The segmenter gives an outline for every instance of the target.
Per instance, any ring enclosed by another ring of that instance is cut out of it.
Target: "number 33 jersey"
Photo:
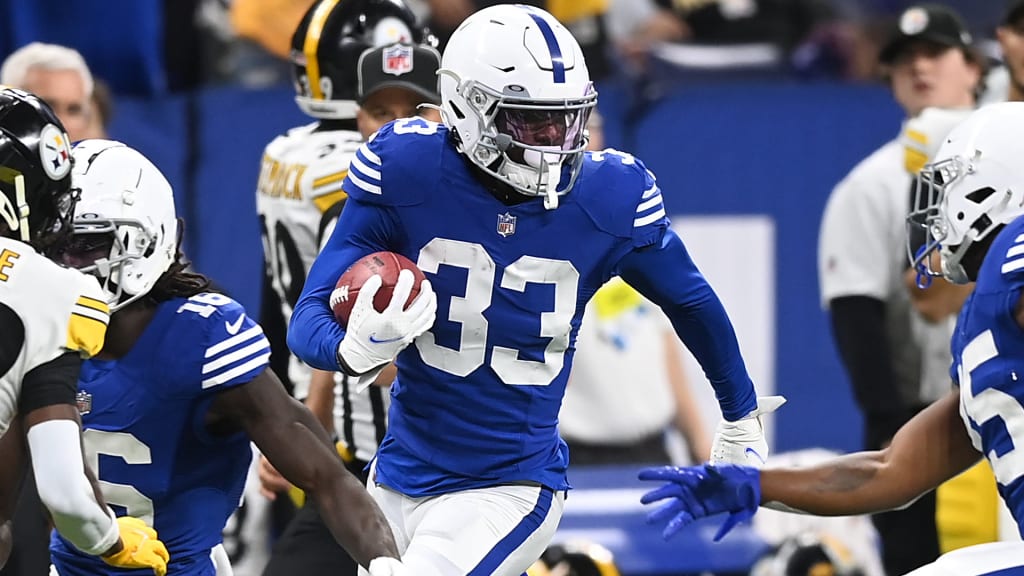
[[[33,380],[25,378],[32,370],[69,351],[88,356],[98,353],[103,345],[109,314],[106,298],[95,278],[58,265],[34,251],[30,246],[12,239],[0,238],[0,437],[4,434],[17,413],[23,385],[30,386]]]
[[[318,123],[295,128],[274,139],[265,149],[258,183],[257,205],[264,242],[265,265],[273,288],[281,303],[284,319],[288,319],[300,294],[308,272],[318,253],[322,214],[345,196],[341,188],[352,157],[362,142],[362,135],[353,131],[315,131]],[[296,397],[305,397],[310,375],[310,369],[291,354],[288,373],[289,379],[296,387]]]
[[[374,250],[391,250],[409,257],[427,274],[438,297],[436,324],[398,356],[399,377],[393,386],[388,432],[377,454],[376,480],[410,496],[428,495],[511,482],[535,482],[557,489],[566,489],[567,449],[558,437],[557,420],[584,306],[592,294],[615,273],[615,265],[630,251],[660,242],[668,226],[659,189],[643,164],[629,156],[612,152],[588,154],[572,193],[561,197],[558,209],[546,210],[540,197],[510,207],[497,200],[471,173],[467,160],[452,147],[446,127],[411,117],[386,125],[355,155],[345,185],[349,201],[310,278],[311,287],[334,278],[359,257]]]
[[[999,492],[1016,520],[1020,533],[1024,537],[1024,332],[1016,322],[1017,306],[1024,289],[1024,218],[1018,218],[1000,232],[987,253],[974,289],[962,308],[952,342],[953,361],[951,375],[960,388],[960,412],[974,447],[990,461],[996,477]]]
[[[79,384],[79,406],[82,414],[85,455],[100,482],[102,493],[117,514],[135,516],[155,528],[170,552],[169,574],[213,576],[210,549],[220,543],[222,530],[230,514],[238,507],[251,458],[250,442],[246,434],[214,435],[207,430],[205,416],[217,393],[250,382],[268,366],[270,349],[260,327],[248,318],[241,306],[224,295],[205,293],[186,299],[173,299],[160,304],[151,321],[128,354],[117,360],[92,360],[85,362]],[[62,576],[133,573],[106,566],[98,557],[83,555],[55,533],[51,538],[51,559]]]

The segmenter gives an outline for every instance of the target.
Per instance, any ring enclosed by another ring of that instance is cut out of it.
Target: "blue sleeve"
[[[174,335],[161,344],[162,355],[167,358],[163,369],[171,384],[171,394],[178,396],[195,396],[208,391],[217,391],[241,385],[253,380],[269,366],[270,345],[261,327],[248,316],[242,306],[227,296],[214,293],[203,293],[191,297],[178,307],[173,327],[166,332]]]
[[[695,265],[680,238],[670,229],[665,231],[658,245],[631,251],[619,261],[615,272],[647,298],[661,307],[671,321],[677,334],[699,362],[714,389],[724,418],[731,421],[741,418],[756,408],[756,394],[742,358],[732,324],[718,297]]]
[[[337,348],[344,336],[344,330],[337,322],[329,305],[329,297],[342,273],[361,257],[374,252],[391,249],[399,231],[393,209],[360,201],[353,196],[346,203],[336,226],[311,268],[300,297],[291,316],[287,338],[288,347],[304,362],[318,369],[333,371],[339,370],[336,355]]]

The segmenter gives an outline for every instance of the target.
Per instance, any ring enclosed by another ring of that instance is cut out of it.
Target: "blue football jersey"
[[[618,273],[632,283],[630,254],[659,254],[661,245],[672,245],[670,260],[658,263],[666,288],[649,272],[637,274],[635,287],[660,305],[701,306],[713,301],[714,317],[726,315],[669,226],[658,185],[639,160],[615,151],[587,153],[574,188],[550,211],[539,198],[508,206],[496,199],[478,180],[464,156],[455,150],[446,127],[419,119],[403,119],[385,126],[357,152],[343,187],[350,197],[335,230],[314,265],[290,326],[289,343],[300,357],[319,368],[335,368],[334,351],[344,334],[325,302],[339,275],[360,257],[378,250],[395,251],[415,261],[428,277],[439,300],[435,325],[397,357],[398,378],[392,387],[389,430],[377,453],[376,480],[408,495],[422,496],[511,482],[537,482],[555,489],[566,489],[567,448],[558,435],[557,420],[585,304],[601,285]],[[727,319],[718,343],[701,329],[692,330],[703,342],[695,355],[723,361],[711,370],[737,411],[753,409],[753,392]],[[701,314],[676,314],[677,328],[685,324]]]
[[[238,507],[251,458],[250,442],[244,432],[224,437],[208,434],[205,423],[207,409],[218,392],[249,382],[268,367],[270,348],[260,326],[253,322],[238,303],[221,294],[203,293],[187,299],[173,299],[160,304],[152,320],[129,353],[119,360],[90,360],[84,363],[79,383],[79,407],[82,413],[85,454],[98,478],[105,497],[117,514],[138,517],[156,529],[171,554],[167,573],[195,576],[216,574],[210,558],[211,549],[221,542],[221,532],[230,514]],[[106,565],[97,557],[84,555],[54,532],[51,538],[52,561],[62,576],[109,574],[153,574],[148,571],[119,570]]]
[[[953,361],[951,375],[960,388],[960,411],[973,445],[990,461],[996,477],[999,492],[1016,520],[1024,537],[1024,334],[1015,319],[1015,309],[1024,287],[1024,218],[1019,218],[1002,230],[991,246],[982,266],[974,289],[961,310],[952,342]]]

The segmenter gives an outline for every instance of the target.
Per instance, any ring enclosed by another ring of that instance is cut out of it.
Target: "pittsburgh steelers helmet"
[[[368,49],[394,43],[437,45],[437,40],[426,28],[419,25],[415,16],[402,0],[318,0],[307,11],[293,35],[290,57],[297,104],[307,115],[323,119],[352,119],[356,116],[358,89],[358,63],[363,52]]]
[[[549,576],[553,574],[568,576],[621,576],[614,562],[612,553],[601,545],[584,541],[570,541],[560,544],[553,544],[547,548],[539,561],[528,572],[528,576]]]
[[[63,126],[50,107],[35,95],[0,85],[0,226],[5,226],[2,235],[27,243],[44,254],[71,233],[71,221],[77,197],[71,187],[72,158],[69,139]]]
[[[751,576],[863,576],[863,572],[850,551],[839,541],[827,535],[805,532],[786,539],[771,553],[759,560],[751,572]]]

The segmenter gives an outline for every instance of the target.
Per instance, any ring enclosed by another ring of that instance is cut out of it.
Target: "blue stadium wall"
[[[818,446],[850,451],[859,447],[860,425],[847,380],[836,357],[826,316],[818,304],[816,249],[820,217],[831,187],[864,156],[899,132],[900,113],[885,89],[874,86],[765,83],[685,88],[641,110],[632,105],[628,92],[613,86],[603,87],[600,106],[605,116],[607,145],[630,149],[658,175],[670,215],[753,215],[771,218],[775,232],[775,381],[777,391],[789,397],[785,415],[776,420],[776,450]],[[111,135],[139,148],[164,170],[175,187],[179,211],[188,221],[187,248],[198,269],[212,277],[254,313],[259,308],[262,249],[255,212],[254,193],[262,148],[273,136],[308,120],[298,112],[288,90],[253,92],[230,89],[215,89],[195,94],[150,100],[118,100]]]

